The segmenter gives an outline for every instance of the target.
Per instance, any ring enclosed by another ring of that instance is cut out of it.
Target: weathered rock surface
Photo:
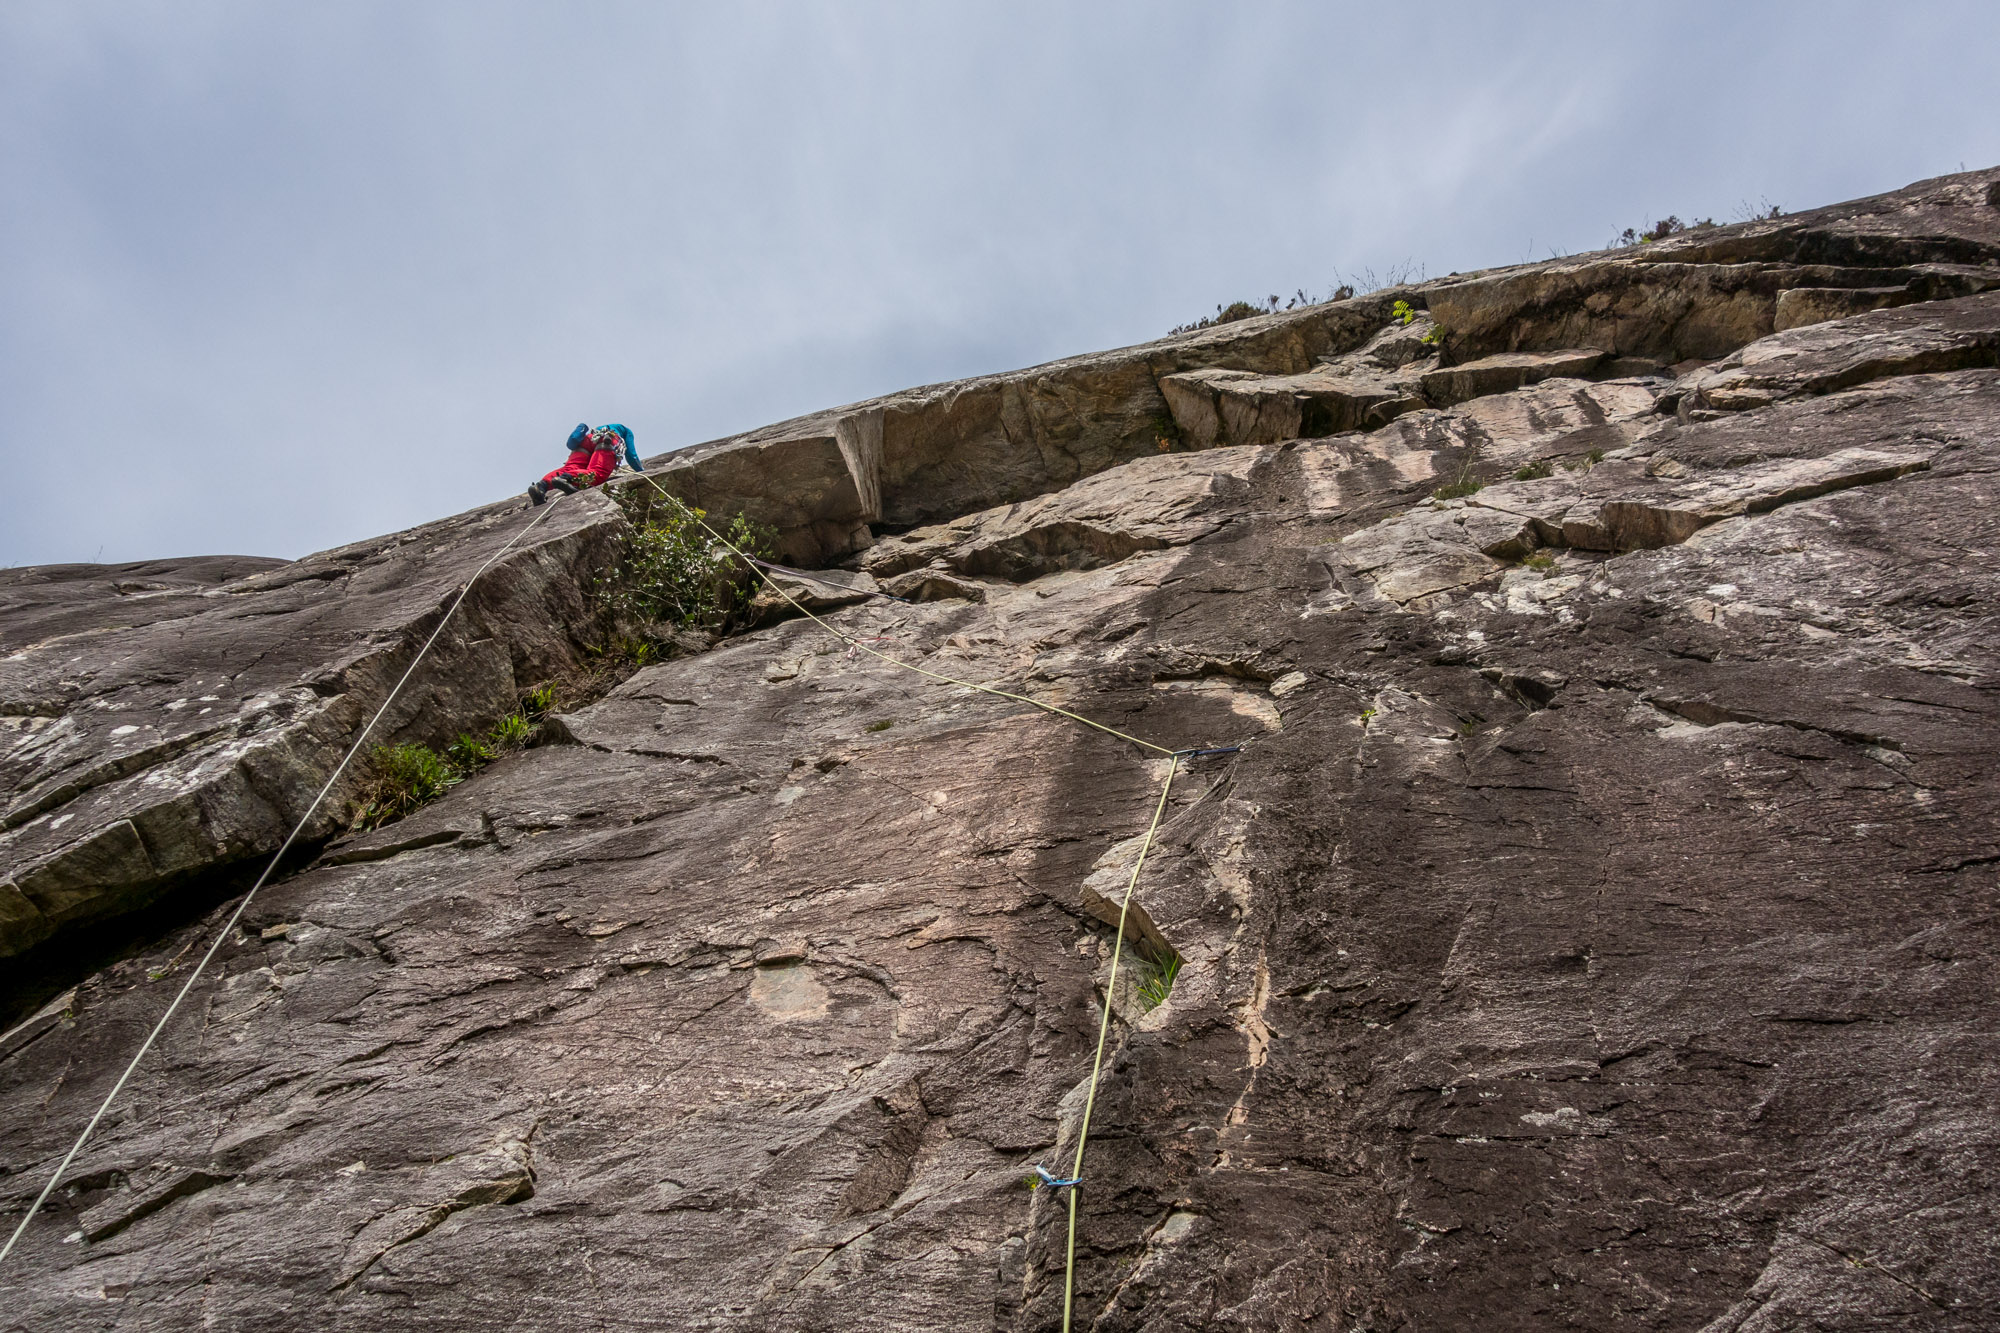
[[[1078,1211],[1078,1328],[1979,1329],[2000,1325],[1995,927],[1999,919],[2000,371],[1985,354],[1989,306],[1961,270],[2000,266],[1999,171],[1790,218],[1409,291],[1445,332],[1443,353],[1389,327],[1388,294],[846,409],[677,457],[661,472],[713,510],[757,502],[844,587],[786,583],[860,646],[1061,706],[1161,746],[1242,745],[1241,753],[1186,761],[1140,887]],[[1064,1201],[1023,1187],[1032,1163],[1066,1165],[1081,1112],[1117,901],[1166,773],[1160,755],[1024,705],[910,675],[795,617],[641,671],[418,813],[321,848],[316,864],[267,888],[0,1277],[0,1328],[1051,1329],[1060,1317]],[[240,699],[296,696],[279,756],[227,770],[276,812],[306,798],[327,750],[455,586],[525,518],[496,509],[284,568],[159,568],[149,604],[117,592],[127,573],[17,574],[7,588],[8,708],[15,807],[70,782],[79,846],[152,808],[122,794],[204,752],[148,757],[225,659],[230,732],[191,745],[263,743]],[[17,1220],[217,924],[211,917],[87,977],[0,1040],[0,1204]],[[508,560],[398,726],[415,730],[583,652],[592,561],[622,519],[594,495]],[[1324,436],[1260,439],[1285,379],[1422,377],[1497,355],[1623,357]],[[1908,301],[1777,330],[1784,293],[1893,289]],[[1250,423],[1198,439],[1170,386],[1265,399]],[[218,866],[266,836],[218,818],[186,844]],[[1183,964],[1157,1008],[1134,985],[1171,951]],[[121,716],[161,733],[122,750]]]
[[[1694,380],[1689,403],[1732,412],[1806,394],[1821,394],[1891,376],[2000,365],[2000,292],[1888,311],[1830,325],[1822,323],[1781,333],[1746,346]]]
[[[1498,353],[1425,373],[1422,382],[1426,397],[1435,405],[1445,406],[1493,394],[1505,393],[1546,379],[1585,376],[1608,358],[1608,352],[1587,348],[1540,352]]]
[[[142,906],[197,879],[276,849],[468,577],[520,530],[519,505],[507,504],[289,564],[228,558],[128,566],[84,577],[74,567],[10,572],[0,627],[0,825],[0,956],[15,955],[57,934]],[[587,594],[590,573],[610,567],[625,520],[601,493],[565,502],[483,577],[434,653],[433,664],[384,718],[377,738],[443,743],[461,728],[481,728],[509,709],[526,686],[577,669],[596,636],[599,614]],[[304,831],[310,843],[341,827],[365,772],[352,770]]]
[[[1184,545],[1213,533],[1239,513],[1256,455],[1244,450],[1163,457],[1114,468],[1056,493],[879,541],[860,558],[866,570],[884,578],[932,567],[972,576],[993,576],[1019,583],[1055,572],[1113,564],[1141,551]]]
[[[1402,319],[1392,319],[1380,332],[1353,351],[1319,357],[1320,364],[1299,374],[1262,374],[1242,370],[1214,368],[1164,375],[1160,385],[1183,443],[1199,449],[1262,444],[1378,428],[1402,414],[1447,401],[1427,396],[1428,375],[1438,365],[1440,332],[1428,317],[1411,312]]]

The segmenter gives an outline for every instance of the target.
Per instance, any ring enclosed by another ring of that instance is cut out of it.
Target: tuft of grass
[[[1148,976],[1137,985],[1137,994],[1144,1009],[1149,1012],[1165,1002],[1171,993],[1182,965],[1182,957],[1175,952],[1164,964],[1148,964]]]
[[[377,748],[374,753],[378,771],[373,787],[357,821],[357,827],[371,829],[401,817],[439,797],[463,779],[463,774],[443,755],[419,742]]]
[[[1605,452],[1602,448],[1591,450],[1579,459],[1561,464],[1565,471],[1574,472],[1580,471],[1587,472],[1595,465],[1603,460]]]
[[[445,750],[445,758],[453,768],[461,772],[473,771],[491,761],[495,756],[495,751],[488,743],[464,731]]]
[[[536,720],[556,707],[556,688],[547,684],[527,694],[515,711],[501,718],[483,737],[463,731],[440,753],[419,742],[377,748],[374,752],[376,775],[352,827],[368,831],[402,817],[429,803],[507,752],[525,747],[533,737]]]
[[[1539,460],[1514,470],[1513,480],[1524,481],[1548,478],[1552,475],[1552,464],[1546,460]]]
[[[1529,569],[1541,573],[1546,577],[1554,571],[1557,565],[1557,560],[1553,552],[1543,549],[1532,552],[1523,559],[1522,564]]]
[[[524,747],[533,735],[533,725],[523,713],[518,712],[504,717],[489,733],[486,744],[489,757],[497,757],[502,751]]]
[[[1475,470],[1479,461],[1479,452],[1476,446],[1466,446],[1451,482],[1432,491],[1434,500],[1443,501],[1469,496],[1483,489],[1485,483],[1476,475]]]
[[[628,665],[636,669],[643,668],[661,659],[659,646],[648,638],[620,635],[611,639],[596,655]]]
[[[894,725],[894,719],[883,719],[870,724],[864,729],[870,733],[885,731]]]

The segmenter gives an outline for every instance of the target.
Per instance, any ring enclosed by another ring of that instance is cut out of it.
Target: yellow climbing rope
[[[1177,754],[1172,761],[1157,805],[1141,846],[1122,899],[1096,1048],[1071,1176],[1074,1181],[1081,1181],[1087,1139],[1098,1086],[1121,953],[1127,912],[1146,858],[1163,817],[1179,761]],[[1073,1185],[1068,1192],[1068,1236],[1066,1250],[1063,1319],[1064,1333],[1070,1329],[1075,1253],[1077,1190]]]
[[[941,682],[1020,702],[1080,723],[1169,758],[1168,773],[1122,897],[1094,1058],[1069,1182],[1056,1182],[1068,1188],[1067,1231],[1062,1330],[1070,1333],[1073,1301],[1077,1195],[1108,1033],[1128,912],[1144,864],[1162,821],[1181,757],[1194,751],[1177,751],[1148,742],[1073,712],[1034,698],[945,675],[901,660],[870,647],[814,614],[780,585],[755,560],[706,523],[702,515],[642,472],[639,476],[689,520],[742,561],[763,582],[814,623],[847,644],[892,665]]]

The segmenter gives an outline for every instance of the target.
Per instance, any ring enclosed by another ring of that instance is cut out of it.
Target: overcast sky
[[[1761,200],[1800,210],[2000,161],[2000,4],[1380,4],[990,4],[237,3],[11,0],[0,7],[0,454],[7,468],[0,566],[225,552],[296,556],[508,496],[554,464],[575,421],[624,420],[648,454],[898,388],[1142,341],[1237,297],[1328,291],[1339,278],[1407,266],[1433,275],[1592,248],[1665,212],[1729,220]]]

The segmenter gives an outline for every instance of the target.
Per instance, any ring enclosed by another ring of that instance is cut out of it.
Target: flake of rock
[[[1605,352],[1592,349],[1565,349],[1556,351],[1500,353],[1426,372],[1421,378],[1424,394],[1434,406],[1448,406],[1488,395],[1505,393],[1550,378],[1576,378],[1587,374],[1607,358]]]
[[[958,576],[945,569],[923,568],[889,578],[882,585],[884,590],[893,596],[914,602],[928,602],[942,600],[962,600],[976,603],[986,600],[986,589],[978,582]]]
[[[1894,286],[1862,288],[1792,288],[1779,293],[1774,316],[1774,329],[1778,332],[1908,304],[1921,298],[1907,284]]]
[[[799,614],[803,611],[819,613],[867,601],[883,592],[873,575],[863,571],[826,569],[809,573],[804,571],[767,570],[750,607],[750,619],[756,624],[767,624]]]
[[[1993,376],[1975,375],[1956,382],[1980,401],[1966,402],[1957,394],[1857,394],[1852,400],[1789,405],[1759,424],[1756,433],[1786,442],[1782,452],[1763,457],[1735,455],[1736,467],[1705,467],[1697,473],[1666,457],[1666,466],[1620,461],[1534,480],[1490,484],[1466,499],[1427,504],[1349,534],[1323,557],[1360,577],[1398,606],[1477,585],[1543,546],[1618,553],[1678,545],[1710,525],[1744,514],[1761,513],[1840,490],[1884,483],[1930,467],[1944,447],[1939,431],[1969,437],[1982,417]],[[1712,460],[1740,435],[1726,419],[1682,428],[1670,445],[1677,454]],[[1928,429],[1915,439],[1900,433],[1913,417]],[[1705,439],[1712,434],[1727,443],[1719,450]]]
[[[1713,410],[1740,411],[1807,394],[1823,394],[1883,378],[2000,365],[2000,291],[1952,300],[1880,311],[1830,323],[1816,323],[1765,338],[1743,348],[1693,383],[1693,401]]]
[[[1229,370],[1200,370],[1165,377],[1160,382],[1181,438],[1197,449],[1267,444],[1290,439],[1321,437],[1347,431],[1377,428],[1398,416],[1426,405],[1415,380],[1396,380],[1378,373],[1345,373],[1323,368],[1295,375],[1269,376]]]
[[[1115,467],[1056,494],[985,511],[936,527],[922,528],[877,544],[861,560],[897,591],[910,570],[933,564],[963,575],[1026,581],[1059,571],[1087,569],[1115,563],[1137,553],[1187,544],[1215,532],[1229,517],[1261,455],[1249,452],[1162,455]]]

